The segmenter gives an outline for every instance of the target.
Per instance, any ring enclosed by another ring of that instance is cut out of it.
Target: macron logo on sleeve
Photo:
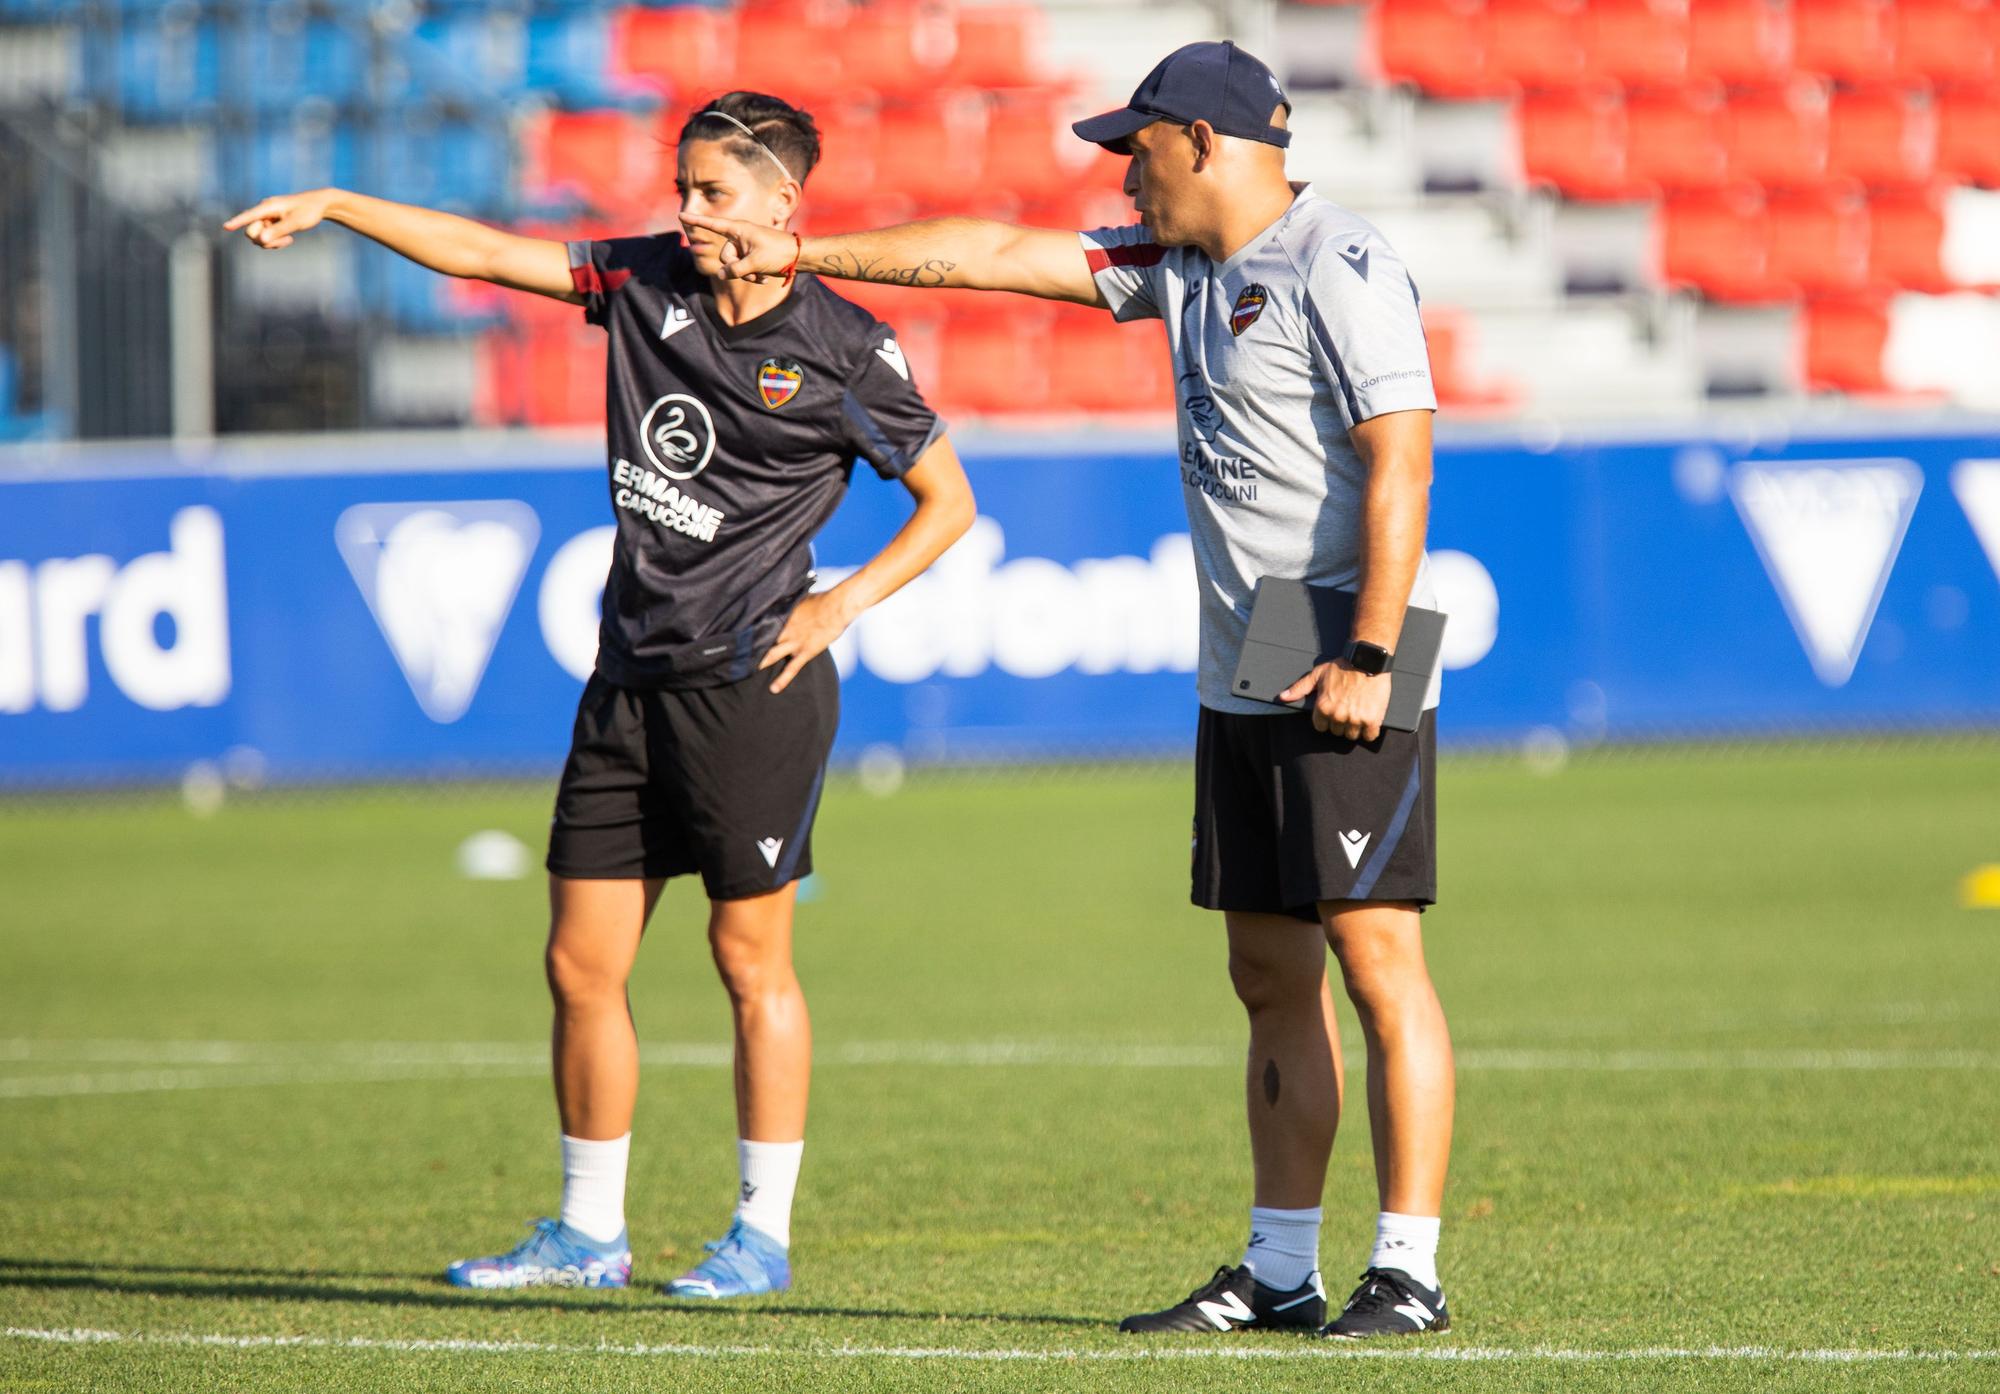
[[[875,354],[902,378],[907,382],[910,378],[910,372],[905,354],[895,337],[890,337],[874,350]]]
[[[1338,250],[1339,254],[1344,262],[1350,266],[1364,281],[1368,280],[1370,251],[1365,247],[1357,243]]]

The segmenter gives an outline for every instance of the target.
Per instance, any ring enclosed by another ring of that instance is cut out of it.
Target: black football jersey
[[[685,688],[717,685],[749,676],[814,578],[811,541],[843,498],[856,457],[866,459],[883,478],[899,478],[943,432],[942,424],[917,390],[893,330],[813,277],[800,276],[786,300],[749,322],[730,326],[719,318],[711,289],[677,234],[569,242],[572,282],[585,299],[585,317],[609,333],[607,400],[609,488],[619,534],[604,594],[597,672],[619,686]]]

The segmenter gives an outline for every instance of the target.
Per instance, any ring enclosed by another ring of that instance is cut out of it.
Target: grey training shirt
[[[1223,263],[1214,262],[1197,247],[1160,247],[1140,225],[1080,233],[1092,275],[1117,319],[1163,318],[1177,378],[1180,473],[1202,593],[1199,693],[1202,704],[1218,711],[1273,715],[1282,709],[1230,694],[1257,578],[1267,575],[1349,586],[1359,579],[1366,470],[1346,435],[1352,425],[1389,412],[1436,408],[1416,288],[1403,263],[1372,224],[1305,188],[1280,219]],[[1427,556],[1412,587],[1411,604],[1435,606]],[[1434,681],[1425,705],[1436,706],[1439,685]]]

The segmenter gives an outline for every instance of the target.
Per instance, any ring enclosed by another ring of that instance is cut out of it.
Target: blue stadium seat
[[[177,121],[202,118],[211,113],[219,100],[222,61],[220,32],[213,22],[196,23],[177,13],[158,18],[128,17],[120,28],[115,45],[114,98],[129,118],[144,121]]]
[[[369,311],[390,318],[400,331],[423,334],[458,333],[489,327],[504,320],[495,301],[491,310],[467,309],[455,293],[460,283],[422,267],[371,242],[360,249],[356,267],[362,298]]]
[[[469,92],[500,100],[516,98],[527,90],[527,47],[521,23],[516,17],[469,10],[430,16],[415,27],[401,49],[409,85],[392,95],[411,99],[426,94],[457,95]]]
[[[627,105],[651,100],[616,84],[611,77],[610,20],[603,12],[582,9],[560,13],[538,13],[527,22],[527,85],[567,106],[582,109]]]
[[[505,124],[444,115],[431,108],[418,107],[385,117],[375,143],[374,192],[385,197],[463,213],[502,212],[512,203],[511,134]]]
[[[366,97],[368,54],[366,34],[350,21],[305,18],[296,11],[268,7],[243,24],[238,33],[232,72],[241,74],[242,86],[232,85],[231,99],[240,96],[251,109],[264,114],[291,109],[302,99],[318,99],[345,106]]]
[[[48,428],[50,423],[46,413],[23,413],[18,408],[18,365],[12,353],[4,344],[0,344],[0,443],[36,439],[51,434]]]
[[[354,188],[366,181],[362,144],[353,125],[323,117],[307,117],[263,123],[224,137],[222,157],[223,179],[231,202],[242,205],[273,194],[331,186]]]

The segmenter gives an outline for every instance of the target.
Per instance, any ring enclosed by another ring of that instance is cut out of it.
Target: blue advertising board
[[[601,459],[588,442],[391,440],[232,447],[192,461],[152,445],[0,458],[0,783],[23,785],[174,778],[196,761],[231,761],[279,781],[554,769],[594,650],[596,609],[612,536]],[[1574,741],[2000,723],[2000,434],[1971,432],[1749,442],[1685,438],[1586,441],[1539,449],[1497,439],[1440,446],[1431,525],[1434,568],[1449,624],[1441,734],[1446,743],[1499,743],[1547,728]],[[1017,442],[967,449],[980,521],[938,567],[862,619],[835,649],[844,676],[841,756],[888,744],[910,760],[1023,759],[1186,750],[1193,734],[1196,584],[1170,442],[1114,447]],[[817,549],[829,579],[866,560],[908,515],[908,494],[862,471]]]

